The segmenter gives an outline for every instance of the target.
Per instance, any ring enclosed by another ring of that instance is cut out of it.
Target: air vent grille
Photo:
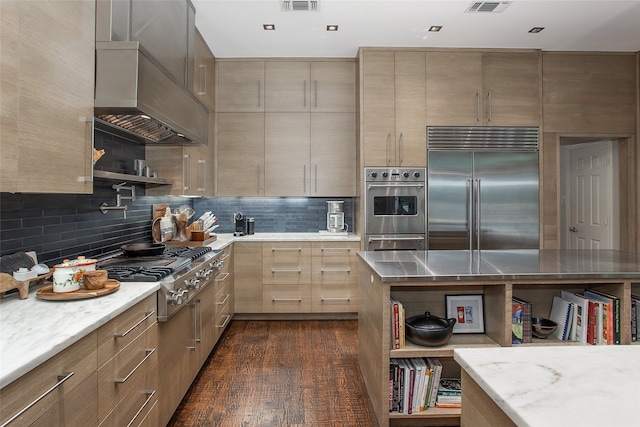
[[[493,2],[487,1],[485,2],[474,2],[467,8],[466,12],[471,13],[477,13],[486,12],[499,13],[504,11],[511,3],[510,1],[505,1]]]
[[[430,150],[453,150],[457,149],[466,150],[472,149],[477,150],[493,150],[524,151],[537,151],[539,142],[539,129],[534,127],[439,127],[427,127],[427,148]]]
[[[319,0],[280,0],[281,7],[281,11],[287,12],[292,11],[319,11]]]

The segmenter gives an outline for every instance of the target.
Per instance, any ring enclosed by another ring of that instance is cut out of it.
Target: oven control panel
[[[366,182],[426,182],[426,168],[389,168],[367,167],[365,170],[365,178]]]

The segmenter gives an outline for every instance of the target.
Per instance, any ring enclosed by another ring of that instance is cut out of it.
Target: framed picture
[[[446,318],[455,318],[457,321],[453,329],[453,333],[484,333],[483,294],[476,295],[445,295],[446,313]]]

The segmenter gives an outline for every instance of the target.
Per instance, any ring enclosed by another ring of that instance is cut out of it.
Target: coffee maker
[[[246,235],[247,229],[247,220],[245,216],[242,212],[239,211],[234,214],[234,218],[235,228],[234,236],[242,236]]]
[[[331,233],[346,232],[347,228],[344,221],[344,201],[327,201],[327,212],[326,216],[327,224],[327,231]]]

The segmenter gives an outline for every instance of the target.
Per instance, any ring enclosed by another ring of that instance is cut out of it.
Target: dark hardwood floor
[[[359,426],[363,427],[376,426],[377,422],[358,367],[357,354],[357,320],[249,321],[233,320],[223,335],[170,421],[169,426],[263,427],[276,426]]]

